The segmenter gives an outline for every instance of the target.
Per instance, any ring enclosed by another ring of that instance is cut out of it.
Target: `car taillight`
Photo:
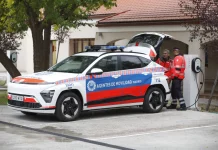
[[[8,94],[8,100],[11,100],[11,94]]]

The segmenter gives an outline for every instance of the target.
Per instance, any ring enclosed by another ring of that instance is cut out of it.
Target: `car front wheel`
[[[57,118],[61,121],[73,121],[77,119],[81,113],[82,109],[82,104],[81,100],[75,93],[67,92],[60,96],[57,102],[56,106],[56,110],[55,114]]]
[[[163,92],[160,88],[156,87],[153,87],[149,88],[145,95],[143,106],[143,111],[149,113],[157,113],[161,111],[163,107],[164,103],[164,96]]]

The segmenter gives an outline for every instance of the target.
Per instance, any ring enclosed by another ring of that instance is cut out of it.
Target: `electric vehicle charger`
[[[196,108],[196,104],[199,100],[199,98],[200,92],[204,84],[204,78],[204,74],[201,68],[200,69],[201,71],[200,72],[202,73],[203,77],[203,81],[199,83],[202,85],[200,86],[202,87],[198,88],[198,92],[196,96],[195,103],[185,108],[187,109],[195,105],[195,108],[199,111],[197,107]],[[196,79],[196,83],[197,85],[197,81]]]
[[[196,73],[197,73],[201,72],[203,77],[203,81],[201,83],[200,81],[201,87],[199,88],[198,86],[197,79],[196,75],[195,75],[197,87],[198,87],[198,92],[195,99],[195,103],[185,108],[187,109],[195,105],[195,108],[199,111],[196,105],[196,104],[199,100],[199,98],[200,92],[204,84],[205,76],[204,78],[204,74],[200,66],[202,60],[200,58],[196,58],[192,60],[192,70]]]

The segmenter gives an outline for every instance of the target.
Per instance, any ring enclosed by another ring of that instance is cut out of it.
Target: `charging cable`
[[[195,105],[196,109],[199,111],[196,106],[196,104],[199,100],[199,98],[200,92],[203,86],[205,77],[204,78],[204,74],[201,68],[200,67],[196,68],[199,69],[203,76],[203,80],[204,81],[200,82],[201,86],[199,89],[197,82],[197,77],[196,79],[196,83],[198,88],[198,92],[195,99],[195,103],[185,108],[189,108]],[[196,77],[196,76],[195,75],[195,77]]]

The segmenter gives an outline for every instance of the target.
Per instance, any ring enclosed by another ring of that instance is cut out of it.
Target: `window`
[[[48,70],[48,71],[59,72],[76,73],[82,73],[93,61],[97,59],[97,57],[91,56],[71,56],[66,59],[62,61],[56,65],[52,67],[49,69]]]
[[[139,57],[139,59],[140,59],[142,63],[142,67],[145,67],[152,61],[143,57]]]
[[[57,51],[56,45],[57,41],[53,40],[54,41],[50,41],[50,53],[49,62],[49,66],[52,66],[56,64],[56,58],[57,60],[56,55],[56,49]]]
[[[130,43],[134,43],[138,42],[139,43],[143,41],[144,37],[144,35],[139,35],[135,37],[129,41],[129,45]]]
[[[79,52],[80,52],[84,51],[85,47],[85,46],[94,45],[94,43],[95,39],[89,38],[91,39],[70,39],[69,52],[69,54],[70,56]]]
[[[154,47],[158,46],[157,45],[161,39],[161,37],[157,35],[149,34],[141,34],[143,35],[139,35],[130,40],[127,46],[130,44],[138,42],[139,43],[146,43],[152,45]]]
[[[138,57],[134,56],[121,56],[121,70],[131,69],[140,68],[142,67],[142,64]]]
[[[102,59],[95,65],[94,66],[93,68],[99,68],[103,70],[103,72],[117,71],[118,69],[117,56],[108,56]]]

